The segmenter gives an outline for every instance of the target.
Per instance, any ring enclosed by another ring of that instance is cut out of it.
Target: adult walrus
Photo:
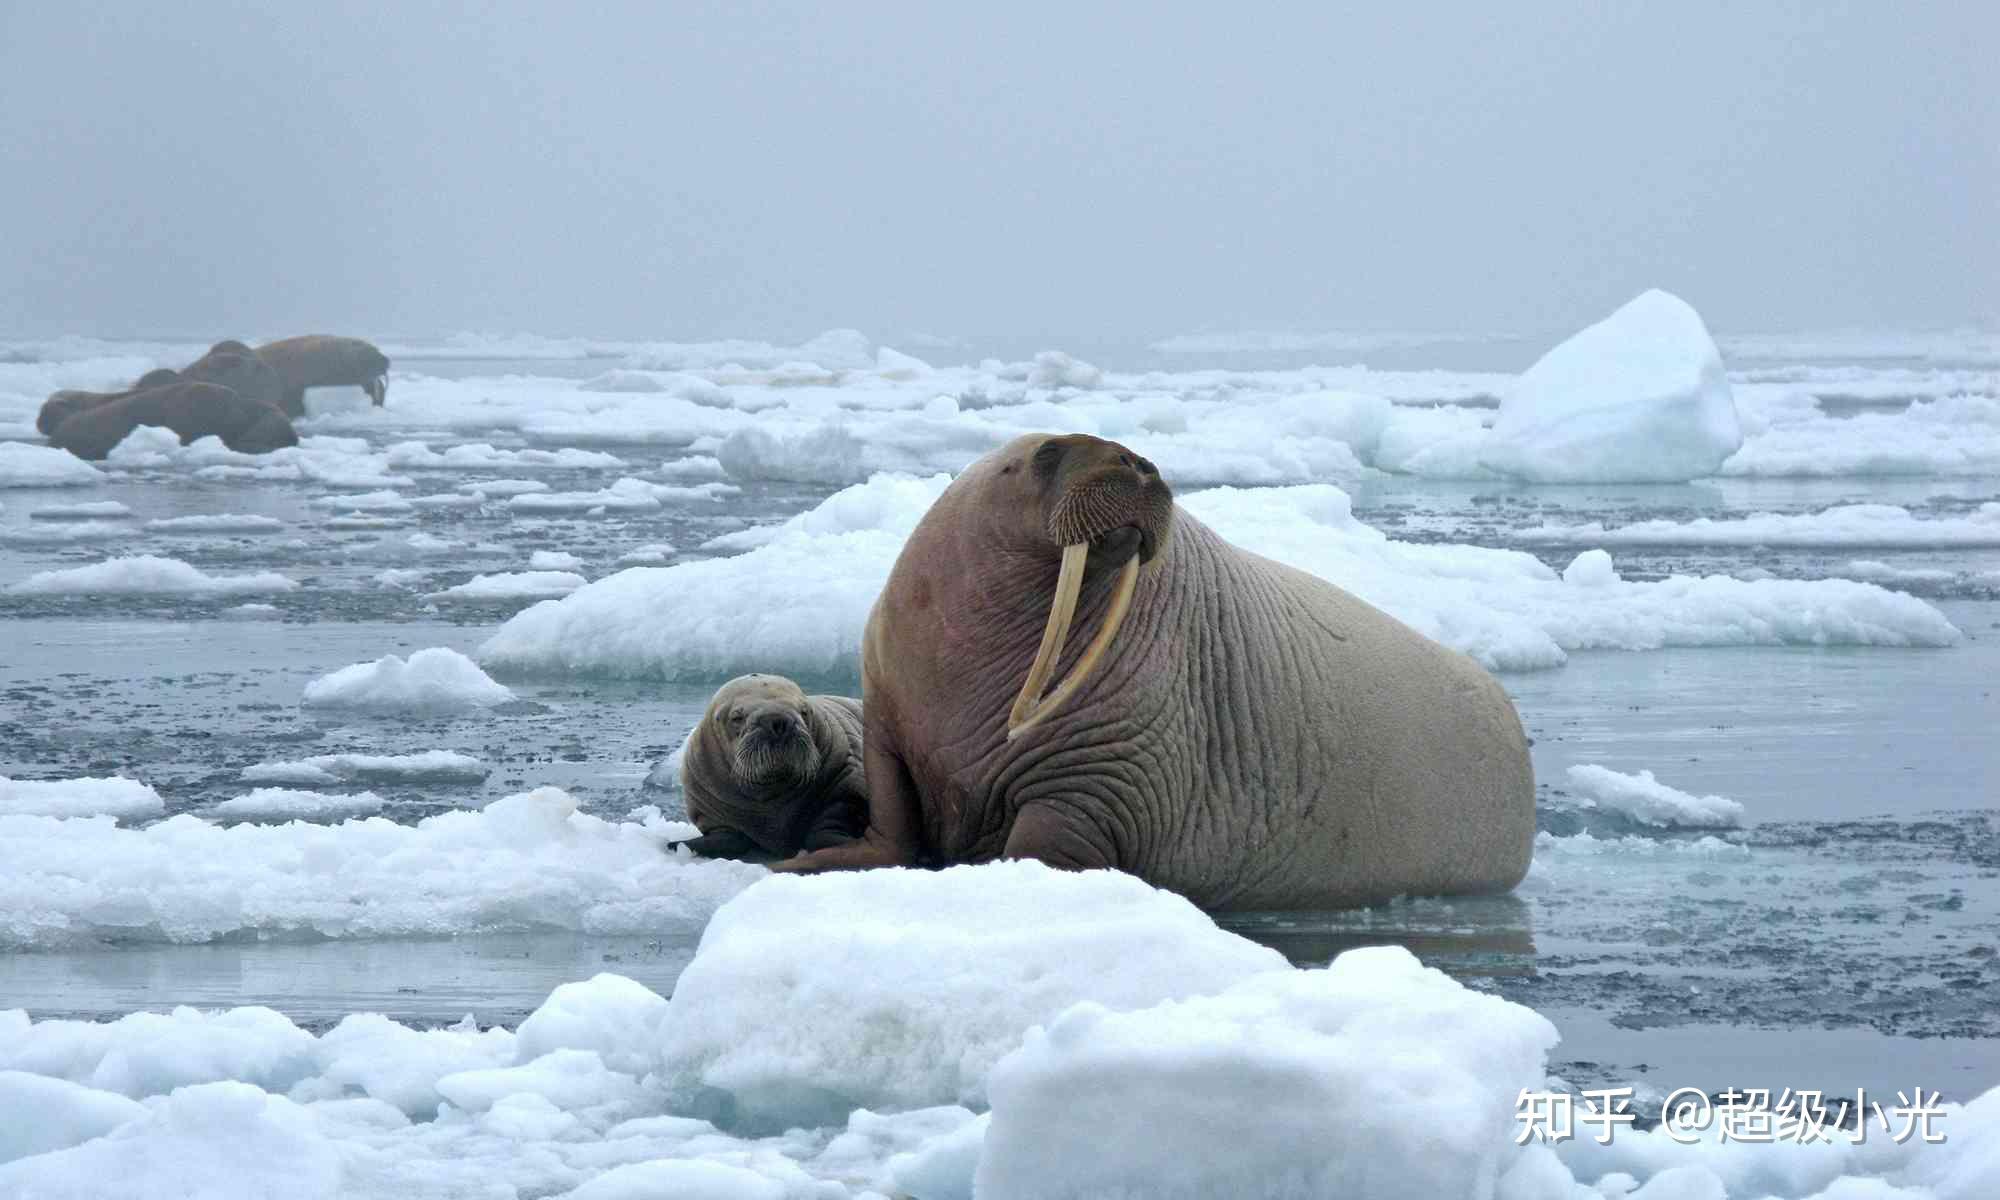
[[[277,372],[260,358],[257,353],[239,341],[225,340],[214,345],[201,357],[178,372],[181,378],[224,386],[247,398],[262,401],[283,410],[287,393],[285,384]]]
[[[1177,507],[1152,464],[1121,446],[1092,437],[1026,435],[974,463],[946,490],[912,533],[869,617],[862,652],[869,824],[861,840],[778,863],[781,871],[1029,857],[1069,868],[1117,867],[1215,910],[1365,905],[1400,894],[1506,890],[1525,875],[1533,837],[1533,780],[1523,730],[1509,698],[1487,672],[1334,585],[1233,546]],[[1097,632],[1082,649],[1067,637],[1071,625]]]
[[[204,436],[218,436],[229,449],[247,453],[262,453],[297,444],[298,438],[290,420],[269,403],[247,398],[227,388],[210,383],[179,381],[130,394],[72,415],[49,435],[50,443],[87,459],[102,459],[139,425],[162,426],[175,432],[184,445]]]
[[[681,760],[681,781],[688,817],[703,834],[682,844],[707,857],[767,861],[853,840],[860,834],[867,817],[860,702],[847,697],[805,694],[791,679],[753,673],[733,679],[717,691],[691,735]]]
[[[327,335],[308,335],[272,341],[257,347],[255,354],[278,374],[284,388],[281,407],[288,416],[304,416],[303,392],[308,388],[353,385],[365,389],[375,406],[383,406],[386,398],[386,374],[390,364],[388,358],[372,344],[362,339]]]
[[[37,416],[37,429],[45,436],[52,435],[64,421],[80,412],[122,399],[142,391],[180,380],[180,374],[169,368],[156,368],[143,375],[129,388],[118,392],[98,393],[75,389],[55,391],[44,403]]]

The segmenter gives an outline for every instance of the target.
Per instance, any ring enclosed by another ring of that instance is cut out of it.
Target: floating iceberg
[[[146,595],[225,596],[292,591],[300,585],[275,571],[233,576],[212,576],[183,561],[166,557],[144,555],[112,559],[81,567],[38,572],[8,589],[19,594],[63,595]]]
[[[1714,474],[1743,443],[1737,411],[1719,353],[1696,311],[1675,296],[1653,289],[1548,352],[1514,383],[1480,452],[1480,463],[1495,472],[1536,482],[1677,482]]]
[[[434,647],[412,653],[407,660],[392,654],[374,662],[354,664],[311,681],[304,690],[303,703],[310,707],[346,708],[385,712],[410,711],[444,713],[494,706],[514,699],[512,691],[492,679],[469,658],[450,648]]]

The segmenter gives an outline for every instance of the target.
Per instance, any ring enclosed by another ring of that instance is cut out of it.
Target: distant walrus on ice
[[[170,428],[184,445],[204,436],[218,436],[228,448],[245,453],[262,453],[298,444],[297,434],[288,418],[271,404],[242,396],[229,388],[203,382],[178,381],[117,397],[69,416],[49,436],[50,443],[87,459],[102,459],[137,426],[148,425]]]
[[[256,355],[276,372],[283,386],[280,406],[287,416],[304,416],[303,391],[314,387],[357,386],[366,391],[376,407],[385,404],[388,359],[377,347],[362,339],[325,335],[305,335],[266,343],[256,348]]]
[[[703,834],[683,844],[701,856],[766,861],[845,842],[859,835],[866,820],[866,791],[861,749],[861,705],[852,698],[805,694],[793,681],[779,676],[752,674],[732,680],[717,691],[691,735],[682,757],[681,780],[688,816]]]

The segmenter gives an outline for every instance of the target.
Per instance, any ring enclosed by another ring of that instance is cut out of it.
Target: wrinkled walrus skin
[[[263,453],[297,444],[298,438],[289,418],[268,403],[247,398],[225,387],[207,383],[181,381],[127,395],[68,417],[50,436],[50,443],[87,459],[102,459],[138,425],[168,427],[186,444],[205,436],[218,436],[228,448],[246,453]]]
[[[1069,868],[1116,867],[1213,910],[1332,908],[1371,904],[1397,896],[1508,890],[1526,874],[1534,835],[1533,778],[1523,729],[1508,695],[1484,669],[1330,583],[1234,546],[1176,506],[1151,463],[1121,446],[1089,436],[1026,435],[978,460],[949,486],[910,536],[866,625],[862,654],[869,826],[861,840],[775,864],[780,871],[1030,858]],[[1073,580],[1074,616],[1061,622],[1059,577]]]
[[[224,341],[216,344],[202,357],[181,370],[179,376],[186,380],[210,383],[226,387],[249,399],[261,401],[283,411],[286,391],[280,376],[254,352],[241,342]]]
[[[849,697],[806,695],[792,680],[779,676],[755,674],[735,678],[718,690],[691,735],[681,761],[681,784],[689,819],[703,834],[682,844],[701,856],[761,861],[786,858],[803,850],[847,843],[859,835],[866,820],[865,778],[861,748],[861,703]]]
[[[389,359],[376,347],[363,339],[326,335],[307,335],[270,342],[256,348],[256,356],[275,371],[284,387],[280,406],[289,417],[304,416],[304,391],[314,387],[358,386],[368,393],[374,406],[384,405]]]

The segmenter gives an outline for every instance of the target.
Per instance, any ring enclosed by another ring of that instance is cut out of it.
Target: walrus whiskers
[[[1057,709],[1086,682],[1126,618],[1135,593],[1140,563],[1136,554],[1124,563],[1109,607],[1097,633],[1071,672],[1052,692],[1037,701],[1034,697],[1060,653],[1081,587],[1081,566],[1089,548],[1086,542],[1065,547],[1063,565],[1042,648],[1010,718],[1006,737],[1011,741]],[[1071,559],[1078,565],[1071,579]]]

